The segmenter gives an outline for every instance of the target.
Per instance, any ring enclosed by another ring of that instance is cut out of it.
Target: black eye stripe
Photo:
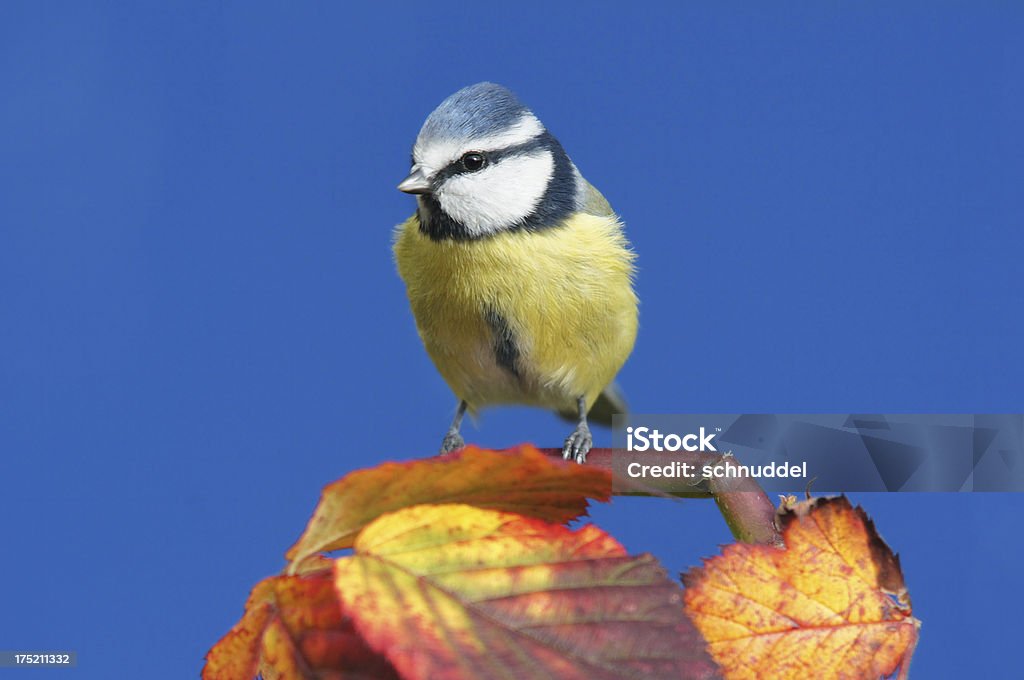
[[[496,164],[508,158],[525,155],[541,149],[545,149],[546,145],[541,135],[521,144],[490,151],[476,151],[485,158],[485,167]],[[435,182],[440,183],[454,176],[462,174],[469,174],[474,171],[467,170],[463,163],[464,154],[437,172],[435,176]]]

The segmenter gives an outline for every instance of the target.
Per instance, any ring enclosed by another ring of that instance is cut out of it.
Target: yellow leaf
[[[389,660],[404,678],[550,678],[586,680],[612,678],[718,677],[701,640],[683,613],[681,592],[650,555],[632,557],[612,538],[592,525],[575,530],[533,518],[460,504],[414,506],[384,516],[364,528],[355,542],[355,555],[335,561],[336,591],[368,645]]]
[[[531,446],[524,445],[506,452],[487,451],[470,446],[452,455],[403,463],[386,463],[373,468],[356,471],[327,486],[305,531],[298,541],[286,554],[293,574],[305,559],[319,552],[351,547],[356,535],[367,524],[383,514],[417,504],[454,502],[507,511],[555,522],[564,522],[586,513],[587,497],[607,501],[611,492],[611,476],[607,471],[554,459],[541,453]]]
[[[907,668],[918,634],[919,622],[913,617],[897,556],[886,546],[861,508],[853,509],[845,496],[789,505],[780,515],[786,549],[762,545],[734,544],[684,577],[686,609],[708,643],[710,651],[728,679],[787,678],[879,678]]]

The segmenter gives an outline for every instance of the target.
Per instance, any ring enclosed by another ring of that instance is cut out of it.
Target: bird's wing
[[[582,193],[580,209],[584,212],[600,217],[614,216],[615,213],[609,203],[601,193],[592,185],[583,178],[584,188]]]

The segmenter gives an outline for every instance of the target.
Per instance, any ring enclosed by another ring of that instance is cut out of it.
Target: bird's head
[[[427,117],[413,148],[411,173],[397,186],[401,191],[418,195],[420,227],[432,239],[470,240],[516,229],[540,229],[557,224],[575,209],[580,181],[578,173],[559,143],[545,128],[535,115],[506,88],[492,83],[484,82],[464,88],[448,97]]]

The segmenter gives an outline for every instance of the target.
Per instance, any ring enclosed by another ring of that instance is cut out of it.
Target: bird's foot
[[[445,436],[442,442],[439,455],[443,456],[459,449],[463,447],[465,443],[461,435],[458,431],[449,431]]]
[[[585,422],[579,424],[575,430],[566,438],[562,451],[563,459],[567,460],[571,459],[582,465],[585,461],[587,455],[592,448],[593,440],[589,428]]]

